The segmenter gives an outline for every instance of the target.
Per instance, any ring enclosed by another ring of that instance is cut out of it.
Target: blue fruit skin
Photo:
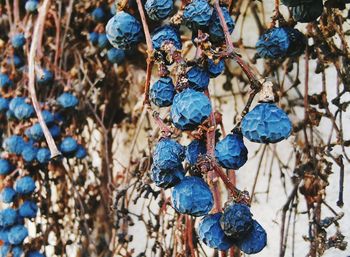
[[[247,254],[255,254],[259,252],[266,246],[267,242],[267,236],[266,232],[262,227],[257,221],[253,220],[253,225],[251,231],[241,240],[237,242],[236,243],[236,244],[240,250]]]
[[[8,235],[9,242],[12,244],[17,245],[21,244],[28,235],[28,231],[27,228],[22,225],[16,225],[11,228]]]
[[[8,75],[1,73],[0,74],[0,88],[8,87],[12,87],[13,85],[13,81],[11,80],[10,79]]]
[[[9,100],[5,98],[0,97],[0,112],[6,112],[8,110],[9,106]]]
[[[83,145],[78,145],[78,147],[75,153],[75,157],[78,159],[83,159],[87,156],[87,152],[85,148],[86,147],[81,146]]]
[[[14,189],[11,187],[5,187],[2,191],[0,197],[1,201],[4,203],[9,203],[13,202],[16,197],[16,193]]]
[[[15,191],[20,194],[23,195],[27,195],[33,193],[36,187],[35,184],[34,180],[30,177],[28,176],[24,176],[24,177],[17,179],[15,185]]]
[[[73,108],[77,106],[79,102],[77,98],[73,95],[70,93],[63,93],[57,98],[57,102],[61,107],[66,109],[71,108]]]
[[[188,82],[189,82],[191,88],[197,91],[203,91],[207,89],[208,89],[209,81],[210,81],[210,77],[208,72],[202,68],[196,65],[197,66],[193,66],[187,73]]]
[[[39,141],[43,139],[44,138],[44,134],[40,124],[38,123],[36,123],[30,127],[26,129],[25,134],[27,136],[32,140],[37,141]]]
[[[32,13],[36,12],[38,8],[38,4],[39,4],[37,0],[28,0],[25,5],[25,8],[27,12]]]
[[[118,49],[113,47],[107,51],[107,55],[108,61],[114,64],[114,63],[119,64],[123,62],[125,58],[125,51],[121,49]]]
[[[321,0],[315,0],[315,1],[308,3],[301,4],[292,8],[292,15],[294,20],[302,23],[306,23],[314,21],[322,15],[323,11],[323,1]]]
[[[17,48],[21,48],[25,45],[26,41],[26,40],[23,34],[21,33],[17,33],[19,34],[15,34],[11,39],[11,42],[13,47],[19,49]]]
[[[9,104],[9,108],[13,113],[17,107],[25,103],[25,98],[23,97],[16,97],[12,99],[11,100]]]
[[[158,167],[163,170],[173,170],[181,166],[181,164],[184,159],[185,155],[185,151],[184,147],[175,141],[175,140],[167,138],[162,138],[158,143],[155,148],[153,155],[153,163]]]
[[[71,137],[67,137],[63,139],[60,145],[60,150],[61,150],[63,154],[69,154],[76,151],[78,148],[78,144],[76,140]]]
[[[182,166],[179,166],[178,168],[171,170],[163,170],[158,167],[154,165],[153,165],[151,169],[151,173],[150,176],[152,180],[156,185],[156,186],[161,187],[166,189],[172,187],[177,184],[184,178],[185,174],[185,172]]]
[[[99,7],[97,8],[95,8],[92,12],[91,14],[93,18],[96,22],[103,22],[105,18],[105,14],[103,9]]]
[[[223,251],[226,251],[233,246],[234,242],[234,241],[226,236],[220,226],[220,219],[222,215],[221,213],[216,213],[214,214],[210,214],[204,217],[199,224],[198,229],[198,234],[201,241],[208,246],[215,249]]]
[[[174,187],[171,196],[172,204],[176,211],[183,214],[187,214],[198,217],[203,216],[209,213],[213,206],[214,201],[213,196],[208,186],[203,179],[196,177],[185,177],[181,182]]]
[[[220,220],[221,227],[226,235],[233,238],[240,239],[248,233],[252,229],[253,223],[252,215],[248,206],[244,204],[235,203],[229,205],[225,208],[224,212]]]
[[[8,58],[7,59],[7,64],[10,65],[14,65],[15,68],[20,68],[24,65],[23,61],[21,57],[15,54],[14,55]]]
[[[17,211],[11,208],[7,208],[0,211],[0,226],[4,228],[10,227],[11,226],[15,224],[17,219]]]
[[[212,13],[210,6],[206,0],[194,0],[184,8],[183,18],[186,24],[190,29],[197,30],[197,29],[206,27],[209,23]]]
[[[145,5],[145,9],[149,18],[156,21],[165,19],[166,18],[170,15],[173,9],[174,5],[173,0],[147,0],[146,4]]]
[[[47,164],[50,160],[51,158],[51,154],[48,148],[40,148],[37,153],[36,158],[37,159],[39,163],[43,164]]]
[[[100,34],[99,33],[98,42],[98,47],[102,49],[106,48],[108,46],[109,42],[106,34],[104,33]]]
[[[37,214],[38,208],[37,204],[35,202],[27,200],[25,200],[19,208],[18,211],[20,216],[24,218],[35,218]]]
[[[5,257],[9,256],[14,257],[21,257],[23,253],[23,250],[18,246],[12,246],[8,244],[5,244],[0,247],[0,257]],[[8,255],[11,253],[13,255]]]
[[[90,42],[92,43],[90,44],[96,45],[98,43],[99,35],[97,32],[90,32],[88,37]]]
[[[275,104],[271,103],[260,103],[244,117],[241,125],[243,136],[253,142],[262,143],[276,143],[288,138],[292,131],[292,125],[286,113],[282,109],[278,108]]]
[[[5,243],[9,243],[8,237],[9,231],[9,229],[7,228],[0,228],[0,240],[4,242]]]
[[[182,48],[182,44],[178,29],[174,27],[169,25],[165,25],[156,29],[152,34],[152,40],[153,46],[156,50],[160,50],[163,44],[163,43],[168,41],[172,42],[177,49],[181,49]]]
[[[55,119],[54,121],[54,116],[51,112],[47,110],[43,110],[42,112],[43,118],[45,122],[48,125],[52,125],[50,124],[54,123]]]
[[[28,253],[28,257],[45,257],[45,255],[44,255],[38,251],[31,251],[29,252]]]
[[[61,130],[59,126],[55,125],[54,125],[50,127],[49,130],[53,138],[55,138],[55,139],[59,137],[61,133]]]
[[[223,167],[227,169],[238,169],[246,163],[247,159],[248,151],[244,144],[242,135],[236,133],[227,135],[223,140],[218,142],[215,148],[215,156],[219,164]]]
[[[36,159],[37,154],[38,150],[37,148],[31,145],[28,145],[23,148],[22,154],[21,154],[23,159],[27,162],[29,163],[35,161]]]
[[[207,151],[205,142],[204,142],[200,140],[193,140],[186,148],[186,159],[190,165],[194,165],[197,163],[198,159],[199,156],[202,155],[206,154]]]
[[[23,253],[23,251],[21,247],[17,246],[16,246],[12,248],[12,251],[13,257],[21,257]]]
[[[209,59],[208,58],[208,63],[207,72],[209,73],[210,77],[214,78],[219,76],[224,71],[225,67],[225,65],[224,60],[220,60],[216,65],[213,60]]]
[[[106,27],[106,31],[107,37],[112,46],[123,50],[130,49],[134,47],[139,43],[142,38],[142,29],[139,21],[129,14],[123,11],[119,12],[117,14],[110,19]]]
[[[162,77],[152,85],[150,92],[150,98],[152,102],[156,105],[160,107],[164,107],[169,106],[172,104],[174,96],[175,96],[176,92],[172,79],[169,77]]]
[[[304,34],[299,31],[299,30],[292,28],[286,28],[286,29],[290,43],[289,48],[288,46],[287,56],[290,57],[298,56],[302,54],[305,50],[307,43],[307,39]]]
[[[37,75],[37,83],[40,85],[46,85],[52,82],[54,77],[53,73],[50,70],[44,69],[42,75],[40,76]]]
[[[208,118],[212,110],[211,103],[208,97],[201,92],[198,92],[192,89],[186,89],[183,91],[175,95],[171,109],[171,118],[173,123],[178,129],[185,130],[193,130],[197,128],[204,120]]]
[[[32,105],[25,103],[24,103],[20,105],[14,110],[14,113],[15,117],[19,120],[24,120],[28,119],[33,116],[34,112],[34,109]]]
[[[220,43],[224,41],[225,40],[225,36],[221,25],[219,17],[216,11],[217,10],[214,10],[210,20],[209,29],[209,33],[211,41],[216,43]],[[225,7],[221,7],[222,11],[224,17],[230,34],[234,31],[235,24],[232,18],[229,13],[228,9]]]
[[[8,160],[4,159],[0,159],[0,175],[5,175],[9,174],[12,170],[12,166],[10,162]]]
[[[289,46],[289,41],[287,31],[283,28],[273,28],[267,31],[262,35],[261,36],[256,44],[256,48],[257,52],[261,57],[274,59],[284,57],[286,56]]]
[[[14,135],[5,139],[3,144],[3,148],[10,153],[20,155],[25,145],[25,142],[21,136]]]

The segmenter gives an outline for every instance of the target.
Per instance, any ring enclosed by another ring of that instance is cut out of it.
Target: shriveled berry
[[[26,129],[25,134],[27,136],[31,139],[35,141],[39,141],[43,139],[44,138],[44,134],[40,124],[38,123],[36,123],[30,127]]]
[[[210,77],[214,78],[220,75],[224,71],[225,67],[225,65],[224,60],[221,60],[217,63],[215,63],[212,59],[208,59],[207,73],[208,72],[210,76]]]
[[[0,88],[11,87],[13,86],[13,82],[9,77],[7,74],[1,73],[0,74]]]
[[[55,119],[54,121],[54,116],[51,112],[47,110],[43,110],[42,113],[43,118],[45,122],[48,125],[52,125],[50,124],[54,123]]]
[[[5,175],[9,174],[12,170],[13,168],[11,164],[8,160],[4,159],[0,159],[0,175]]]
[[[77,98],[78,97],[76,97],[70,93],[63,93],[57,98],[57,102],[61,107],[66,109],[69,108],[73,108],[77,106],[79,102]]]
[[[167,42],[171,42],[177,49],[181,49],[182,48],[182,44],[178,29],[173,26],[167,25],[166,25],[156,29],[152,34],[152,42],[153,46],[156,50],[160,50],[163,44]]]
[[[37,152],[36,159],[37,159],[39,163],[43,164],[47,164],[50,160],[51,158],[51,154],[48,148],[40,148]]]
[[[28,231],[26,227],[22,225],[17,225],[10,228],[8,235],[8,239],[11,244],[17,245],[21,244],[28,235]]]
[[[116,63],[119,64],[123,62],[125,58],[125,51],[121,49],[113,48],[112,48],[107,51],[107,55],[108,61],[112,63]]]
[[[198,229],[198,234],[201,241],[208,246],[215,249],[223,251],[226,251],[233,246],[234,242],[233,240],[226,236],[222,229],[220,225],[220,219],[222,215],[221,213],[217,213],[213,214],[210,214],[204,217],[199,224]]]
[[[264,229],[257,221],[253,220],[252,228],[248,234],[243,238],[240,240],[236,242],[236,244],[240,250],[247,254],[255,254],[259,252],[266,246],[267,242],[267,235],[265,230]]]
[[[14,48],[21,48],[25,45],[26,41],[26,40],[23,33],[18,33],[14,35],[11,39],[11,43]]]
[[[15,191],[20,194],[25,195],[33,193],[36,187],[35,184],[34,180],[30,177],[29,176],[25,176],[20,178],[19,177],[16,181],[15,186]]]
[[[176,93],[172,79],[169,77],[162,77],[152,85],[150,92],[150,98],[152,102],[156,105],[160,107],[164,107],[172,105],[173,99]]]
[[[98,43],[99,35],[97,32],[90,32],[88,36],[88,38],[91,43],[91,44],[96,45]]]
[[[192,2],[187,5],[186,6],[184,10],[183,17],[184,20],[187,26],[191,29],[196,30],[208,26],[212,13],[210,6],[206,0],[193,0]]]
[[[11,208],[5,208],[7,209],[0,210],[0,226],[4,228],[10,227],[11,226],[15,224],[17,219],[17,211]]]
[[[163,170],[158,167],[154,164],[151,169],[151,173],[150,176],[152,180],[155,184],[156,186],[164,188],[168,188],[172,187],[177,184],[184,178],[185,174],[185,172],[182,166],[180,166],[174,169],[169,170]]]
[[[289,45],[289,41],[287,31],[283,28],[273,28],[261,35],[261,36],[256,44],[256,48],[257,52],[261,57],[266,58],[272,58],[272,59],[286,56],[286,54],[288,50]]]
[[[213,42],[218,43],[224,42],[225,38],[225,37],[220,21],[217,11],[215,9],[210,20],[209,29],[210,40]],[[226,24],[228,28],[229,33],[231,34],[234,30],[235,24],[230,14],[229,15],[229,10],[225,7],[221,7],[222,12],[225,19]]]
[[[273,103],[260,103],[244,117],[241,125],[243,136],[253,142],[264,143],[276,143],[288,138],[292,131],[292,125],[287,115],[283,110],[279,108]]]
[[[294,20],[302,23],[306,23],[314,21],[322,15],[323,11],[323,1],[321,0],[316,0],[309,3],[300,4],[300,5],[293,7],[292,8],[292,15]]]
[[[246,163],[247,159],[248,151],[244,144],[242,135],[237,133],[227,135],[223,140],[218,142],[215,148],[215,156],[219,164],[223,167],[227,169],[238,169]]]
[[[61,133],[61,129],[60,127],[56,125],[52,125],[49,129],[50,132],[53,138],[55,138],[55,139],[59,137]]]
[[[79,144],[77,149],[75,153],[75,157],[78,159],[83,159],[87,156],[87,152],[84,146],[83,146]]]
[[[197,128],[202,122],[208,118],[212,110],[211,103],[208,97],[202,92],[198,92],[192,89],[186,89],[183,91],[175,95],[171,109],[171,118],[174,125],[178,128],[182,130],[193,130]]]
[[[27,12],[31,13],[35,13],[37,11],[39,3],[37,0],[27,0],[26,5],[25,3],[25,8]]]
[[[31,146],[33,145],[28,145],[23,148],[22,154],[21,154],[23,159],[27,162],[33,162],[36,158],[38,150],[37,147]]]
[[[18,105],[17,107],[14,111],[14,113],[15,117],[19,120],[23,120],[28,119],[34,115],[34,107],[32,105],[25,103]]]
[[[16,194],[15,190],[11,187],[5,187],[1,192],[0,198],[3,203],[9,203],[13,202],[16,196]]]
[[[93,19],[97,22],[103,22],[106,16],[105,17],[105,13],[104,10],[100,7],[98,7],[94,9],[91,14]]]
[[[105,33],[101,33],[100,35],[99,33],[98,42],[98,47],[102,49],[106,48],[109,44],[109,42],[106,34]]]
[[[37,83],[40,85],[47,85],[53,81],[54,76],[52,72],[50,70],[44,69],[42,72],[38,73],[37,74]]]
[[[9,108],[11,111],[15,111],[16,108],[21,105],[25,103],[26,99],[23,97],[16,97],[12,99],[11,100],[9,104]]]
[[[246,235],[251,229],[253,225],[252,215],[248,206],[244,204],[236,203],[227,206],[224,210],[224,212],[220,220],[221,227],[226,235],[233,238],[239,239]]]
[[[110,19],[106,27],[106,31],[107,37],[111,44],[116,48],[122,49],[124,50],[132,48],[136,46],[140,41],[142,37],[142,31],[141,26],[138,20],[137,20],[131,15],[123,11],[119,12],[117,14]]]
[[[71,137],[67,137],[63,139],[60,145],[60,150],[61,150],[63,154],[70,154],[75,152],[78,148],[78,144],[76,140]]]
[[[214,201],[213,196],[208,185],[204,181],[203,179],[196,177],[185,177],[181,182],[174,187],[171,196],[172,204],[175,210],[183,214],[187,214],[198,217],[203,216],[209,213],[213,206]]]
[[[184,159],[185,155],[185,151],[184,147],[174,140],[172,139],[166,138],[162,138],[158,143],[155,148],[153,155],[153,161],[156,166],[163,170],[172,170],[177,168],[182,165],[181,164]]]
[[[191,88],[197,91],[203,91],[207,89],[209,84],[210,79],[209,74],[205,69],[195,65],[187,72],[187,77]]]
[[[4,149],[10,153],[20,155],[25,145],[25,141],[24,140],[21,136],[15,135],[14,135],[5,139],[3,145]]]
[[[0,97],[0,112],[6,112],[9,108],[9,100],[5,98]]]
[[[287,29],[288,36],[290,43],[289,48],[288,46],[287,56],[290,57],[298,56],[304,53],[307,43],[307,39],[304,34],[299,31],[299,30],[292,28],[287,28],[286,31]]]
[[[18,211],[20,216],[26,218],[35,218],[37,214],[38,208],[37,204],[33,201],[27,200],[25,200],[19,208],[19,210]]]
[[[200,140],[193,140],[186,148],[186,160],[187,160],[189,164],[194,165],[197,163],[198,159],[199,156],[202,155],[206,154],[207,151],[205,142]]]
[[[174,5],[173,0],[147,0],[146,4],[145,5],[145,9],[150,19],[155,20],[155,21],[162,20],[168,17],[171,13],[174,7]]]

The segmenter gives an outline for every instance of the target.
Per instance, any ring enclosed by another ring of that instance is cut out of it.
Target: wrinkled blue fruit
[[[253,227],[253,222],[252,215],[248,206],[244,204],[235,203],[229,205],[225,208],[224,212],[220,220],[221,227],[226,235],[233,238],[239,239],[246,235]]]
[[[255,254],[259,252],[266,246],[267,242],[267,235],[265,230],[264,229],[257,221],[253,220],[253,225],[251,231],[241,240],[237,242],[236,243],[236,244],[240,250],[247,254]]]
[[[23,253],[23,250],[18,246],[12,246],[8,244],[3,244],[0,248],[0,257],[5,257],[9,256],[14,257],[21,257]]]
[[[171,109],[171,118],[174,125],[178,128],[182,130],[193,130],[197,128],[202,122],[208,118],[212,110],[211,103],[208,97],[202,92],[198,92],[192,89],[186,89],[183,91],[175,95]]]
[[[25,40],[24,34],[20,33],[16,34],[11,38],[11,43],[13,47],[19,49],[17,48],[21,48],[25,45],[26,41],[26,38]]]
[[[67,137],[63,139],[60,145],[60,150],[61,150],[63,154],[70,154],[75,152],[78,148],[78,144],[76,140],[71,137]]]
[[[70,93],[63,93],[57,98],[57,102],[61,107],[66,109],[69,108],[73,108],[77,106],[79,102],[77,98],[73,95]]]
[[[168,42],[172,42],[174,46],[178,49],[182,49],[182,44],[180,36],[178,29],[174,27],[169,25],[165,25],[156,29],[152,34],[152,42],[153,46],[156,50],[160,50],[163,44],[164,43]]]
[[[47,164],[50,160],[51,158],[51,154],[48,148],[41,148],[37,151],[36,158],[37,159],[39,163],[43,164]]]
[[[16,180],[15,187],[15,191],[20,194],[23,195],[27,195],[33,193],[36,187],[35,184],[34,180],[30,177],[29,176],[26,176],[19,178]]]
[[[173,0],[147,0],[146,4],[145,5],[145,9],[150,19],[157,21],[162,20],[168,17],[171,13],[173,9],[174,5]]]
[[[309,3],[307,3],[296,6],[297,7],[292,7],[292,15],[294,20],[298,22],[305,23],[311,22],[316,20],[322,15],[323,11],[323,1],[321,0],[316,0]]]
[[[24,140],[21,136],[14,135],[5,139],[3,144],[3,148],[10,153],[20,155],[25,145],[25,141]]]
[[[150,90],[150,98],[152,102],[156,105],[160,107],[164,107],[169,106],[172,104],[174,96],[175,96],[176,92],[173,82],[171,78],[167,76],[168,77],[163,77],[161,78],[153,84]]]
[[[93,19],[97,22],[103,22],[105,18],[105,14],[103,9],[100,7],[96,8],[92,11],[92,13],[91,14]]]
[[[91,43],[91,44],[96,45],[98,43],[99,35],[97,32],[91,32],[90,34],[89,32],[88,38]]]
[[[209,31],[210,39],[212,42],[219,43],[224,42],[225,38],[225,37],[220,21],[218,14],[216,10],[214,10],[210,21],[209,27]],[[228,9],[225,7],[221,7],[224,18],[228,28],[230,35],[233,31],[235,26],[235,24],[233,20],[229,13]]]
[[[32,105],[25,103],[24,103],[20,105],[14,110],[14,113],[15,117],[19,120],[24,120],[28,119],[34,115],[34,107]]]
[[[206,70],[196,65],[195,64],[187,73],[187,77],[191,88],[197,91],[204,91],[209,88],[208,87],[210,79],[209,74]]]
[[[123,11],[119,12],[117,14],[110,19],[106,27],[106,31],[107,37],[109,41],[113,47],[125,50],[130,49],[136,46],[140,41],[142,37],[142,31],[141,26],[138,20],[137,20],[131,15]]]
[[[13,202],[16,197],[16,193],[14,189],[11,187],[5,187],[2,191],[0,197],[1,201],[4,203],[9,203]]]
[[[208,185],[207,185],[203,179],[196,177],[185,177],[181,182],[174,187],[171,196],[172,204],[176,211],[183,214],[187,214],[198,217],[203,216],[209,213],[213,206],[214,201],[213,196]]]
[[[35,141],[39,141],[44,138],[44,134],[40,124],[38,123],[36,123],[30,127],[26,129],[25,134],[27,136],[31,139]]]
[[[13,82],[9,77],[7,74],[0,73],[0,87],[2,88],[7,87],[11,87],[13,86]]]
[[[118,49],[113,47],[107,51],[107,57],[108,61],[114,64],[114,63],[119,64],[123,62],[125,58],[125,51],[121,49]]]
[[[26,99],[23,97],[16,97],[12,99],[11,100],[9,104],[9,109],[14,112],[17,107],[25,103]]]
[[[10,227],[11,226],[15,224],[17,219],[17,211],[11,208],[7,208],[0,211],[0,226],[4,228]]]
[[[187,26],[191,29],[196,30],[208,26],[210,19],[212,15],[212,11],[209,4],[208,5],[208,1],[204,0],[193,0],[192,2],[187,5],[186,6],[184,10],[183,17],[184,20]]]
[[[18,225],[11,227],[10,231],[9,229],[8,239],[11,244],[17,245],[21,244],[28,235],[28,231],[26,227],[22,225]]]
[[[11,164],[8,160],[4,159],[0,159],[0,175],[6,175],[10,173],[13,169],[12,165]]]
[[[285,5],[289,7],[292,7],[307,3],[311,3],[315,1],[316,0],[281,0],[281,2]]]
[[[27,146],[25,146],[23,150],[21,156],[22,154],[22,157],[25,161],[30,163],[31,162],[35,161],[36,159],[37,154],[38,150],[37,148],[31,145]]]
[[[25,200],[19,208],[19,210],[18,211],[20,216],[26,218],[35,218],[37,214],[38,208],[37,204],[35,202],[27,200]]]
[[[162,138],[158,143],[155,148],[153,155],[153,163],[158,167],[163,170],[173,170],[181,166],[181,164],[185,157],[185,151],[184,147],[174,140],[172,139],[166,138]]]
[[[212,79],[218,76],[223,72],[225,68],[225,64],[223,59],[222,59],[217,63],[215,63],[212,59],[208,59],[207,71]]]
[[[45,122],[48,125],[52,125],[50,124],[54,123],[54,118],[53,114],[49,111],[47,110],[43,110],[42,113],[43,118]]]
[[[304,34],[299,31],[299,30],[291,28],[287,28],[286,31],[287,29],[288,36],[290,43],[289,48],[288,46],[287,56],[290,57],[298,56],[304,53],[307,43],[307,39]]]
[[[215,148],[215,156],[219,164],[223,167],[227,169],[238,169],[246,163],[247,159],[248,151],[244,144],[242,135],[237,133],[227,135],[223,140],[218,142]]]
[[[0,97],[0,112],[6,112],[9,108],[9,100],[5,98]]]
[[[283,110],[279,108],[273,103],[260,103],[244,117],[241,125],[243,136],[253,142],[262,143],[276,143],[281,141],[289,137],[292,131],[292,124],[287,115]]]
[[[193,140],[186,148],[186,159],[190,165],[194,165],[197,163],[199,155],[205,155],[207,151],[205,142],[204,142],[200,140]]]
[[[180,166],[174,169],[170,170],[163,170],[158,167],[154,164],[151,169],[151,173],[150,176],[152,180],[156,185],[156,186],[161,187],[166,189],[172,187],[177,184],[184,178],[185,174],[185,172],[182,166]]]
[[[106,34],[105,33],[101,33],[100,35],[99,33],[98,42],[98,47],[102,49],[106,48],[109,44],[109,42]]]
[[[75,157],[78,159],[82,159],[86,157],[87,156],[87,152],[84,146],[80,145],[78,145],[78,147],[75,153]]]
[[[37,81],[39,85],[46,85],[52,82],[54,77],[53,73],[50,70],[44,69],[40,75],[38,73],[37,76]]]
[[[215,214],[210,214],[204,217],[199,224],[198,229],[198,234],[201,241],[208,246],[215,249],[223,251],[226,251],[233,246],[234,241],[226,236],[222,229],[220,225],[220,219],[222,215],[221,213],[217,213]]]
[[[27,0],[26,5],[25,3],[25,8],[27,12],[31,13],[35,13],[37,11],[39,3],[38,0]]]

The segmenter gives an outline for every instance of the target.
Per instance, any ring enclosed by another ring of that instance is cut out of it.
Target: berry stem
[[[51,153],[51,159],[61,155],[60,151],[59,151],[51,134],[45,122],[42,114],[40,105],[38,102],[35,89],[35,59],[39,43],[39,39],[40,31],[42,31],[44,25],[46,14],[48,10],[50,4],[50,0],[45,0],[40,8],[39,13],[34,29],[32,42],[28,59],[28,77],[29,75],[28,89],[31,96],[32,102],[36,113],[38,118],[39,123],[42,129],[49,148]]]
[[[155,122],[160,129],[163,135],[167,137],[171,135],[172,133],[170,129],[166,125],[160,117],[159,113],[155,111],[152,114],[153,117]]]

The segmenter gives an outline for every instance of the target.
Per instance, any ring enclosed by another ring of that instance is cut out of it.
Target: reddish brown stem
[[[195,253],[195,249],[193,241],[193,226],[191,218],[189,215],[186,215],[186,225],[187,229],[188,245],[191,253],[191,257],[196,257]]]

